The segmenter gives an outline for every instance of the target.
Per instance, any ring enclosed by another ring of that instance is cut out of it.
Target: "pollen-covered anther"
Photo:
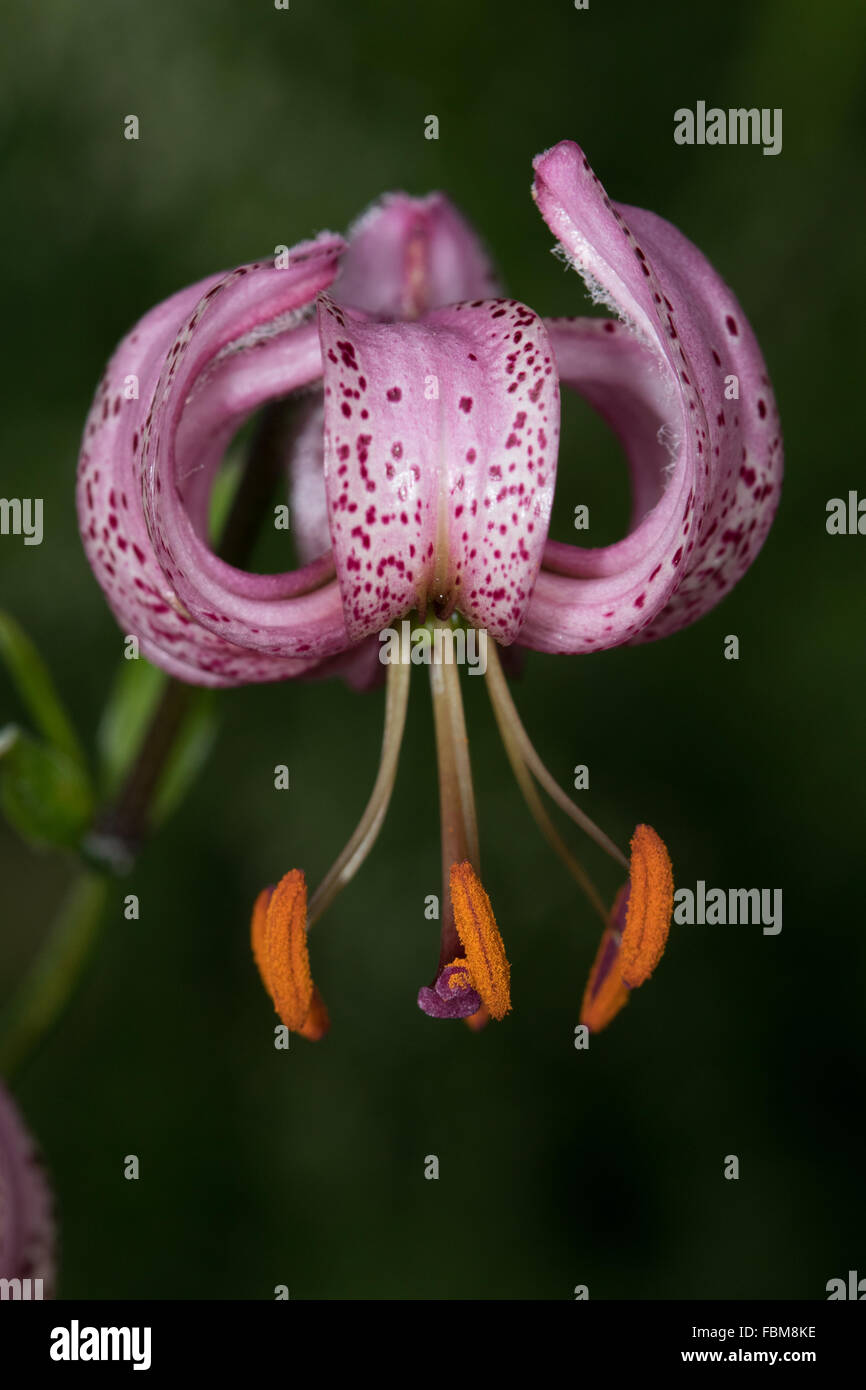
[[[274,888],[265,888],[258,896],[254,905],[251,926],[252,950],[263,982],[283,1023],[292,1030],[311,1040],[318,1040],[328,1031],[329,1019],[322,999],[312,980],[307,944],[307,893],[303,871],[291,869]]]
[[[618,894],[604,930],[584,994],[581,1008],[580,1021],[593,1032],[599,1032],[610,1022],[629,1000],[629,990],[623,983],[620,965],[621,928],[624,921],[628,900],[628,885],[623,885]]]
[[[672,865],[666,846],[659,836],[651,827],[642,824],[637,826],[631,841],[628,906],[620,953],[623,982],[631,989],[644,983],[654,971],[665,949],[673,911],[674,889]]]
[[[502,1019],[510,1009],[510,968],[488,896],[470,863],[466,861],[450,867],[450,894],[457,932],[466,954],[466,961],[474,988],[481,1002],[493,1018]]]
[[[582,1003],[581,1020],[594,1033],[608,1025],[628,1001],[630,992],[650,977],[665,950],[673,908],[674,887],[671,862],[665,844],[651,827],[639,824],[632,837],[629,882],[620,890],[607,923],[590,975]]]

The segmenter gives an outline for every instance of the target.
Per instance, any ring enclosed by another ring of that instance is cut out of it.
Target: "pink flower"
[[[668,635],[711,609],[743,575],[763,543],[777,505],[782,463],[779,421],[762,356],[741,307],[705,258],[679,231],[653,213],[612,203],[577,145],[564,141],[536,159],[533,195],[564,256],[616,318],[543,319],[517,300],[493,297],[492,275],[476,237],[443,197],[391,196],[369,211],[345,242],[328,233],[293,249],[287,267],[262,261],[201,282],[153,309],[121,344],[105,373],[85,431],[78,480],[79,518],[88,557],[124,632],[138,635],[144,655],[186,681],[219,686],[341,671],[360,685],[377,672],[378,635],[415,612],[423,624],[483,630],[491,639],[490,690],[513,768],[567,802],[542,768],[511,704],[496,650],[515,644],[551,652],[583,653]],[[311,394],[307,424],[285,447],[294,528],[304,565],[281,575],[246,574],[214,556],[207,540],[209,487],[229,441],[243,420],[266,401],[302,390]],[[560,382],[581,391],[621,439],[631,470],[634,509],[630,533],[614,545],[588,550],[548,539],[558,451]],[[403,725],[408,674],[391,665],[382,770],[358,831],[306,908],[306,885],[293,879],[291,923],[270,914],[268,961],[279,961],[280,930],[305,982],[268,986],[291,993],[293,1027],[307,997],[306,927],[364,859],[387,807]],[[441,665],[434,680],[447,900],[454,866],[478,872],[478,849],[458,689]],[[445,903],[439,973],[421,1006],[445,1015],[487,1002],[467,959],[453,908]],[[569,801],[570,814],[624,865],[626,857]],[[460,868],[461,902],[482,902]]]

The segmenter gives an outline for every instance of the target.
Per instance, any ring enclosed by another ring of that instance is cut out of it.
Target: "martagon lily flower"
[[[385,196],[343,239],[325,232],[278,261],[260,261],[199,282],[152,310],[120,344],[102,380],[85,430],[78,475],[78,513],[87,556],[118,620],[152,661],[185,681],[214,686],[340,673],[358,688],[375,684],[385,635],[411,617],[428,638],[389,663],[380,772],[356,831],[308,902],[304,874],[295,867],[259,895],[253,915],[253,949],[263,980],[283,1023],[310,1038],[323,1036],[329,1019],[310,972],[307,932],[365,860],[382,823],[395,779],[412,664],[429,663],[440,788],[443,882],[440,963],[417,1003],[431,1017],[463,1017],[475,1026],[510,1009],[509,965],[480,870],[479,843],[459,676],[444,641],[488,635],[487,685],[507,756],[530,810],[601,916],[605,928],[580,1015],[591,1031],[603,1028],[658,964],[672,912],[673,882],[669,853],[654,829],[638,824],[628,857],[559,787],[539,758],[514,707],[499,652],[515,644],[544,652],[582,654],[670,635],[710,610],[745,573],[764,541],[777,505],[783,463],[779,422],[762,355],[739,303],[698,249],[658,215],[611,202],[578,146],[564,141],[536,159],[533,196],[564,257],[613,317],[542,319],[528,306],[498,295],[489,264],[475,235],[444,197]],[[275,575],[247,574],[214,556],[207,531],[209,490],[226,448],[239,425],[263,403],[294,394],[308,397],[304,426],[285,439],[285,465],[301,569]],[[588,550],[548,539],[557,462],[560,385],[578,390],[610,424],[628,456],[633,494],[632,529],[616,544]],[[550,820],[538,786],[626,872],[626,884],[610,911]]]

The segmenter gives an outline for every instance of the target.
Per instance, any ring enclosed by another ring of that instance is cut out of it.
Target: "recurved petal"
[[[328,234],[293,249],[288,269],[261,262],[197,283],[151,311],[125,338],[109,364],[88,418],[79,462],[78,497],[79,522],[88,558],[123,630],[139,637],[143,653],[169,672],[194,683],[218,686],[297,675],[346,645],[338,584],[326,582],[330,561],[316,562],[297,572],[280,575],[247,575],[214,557],[207,540],[207,506],[210,484],[227,444],[243,419],[263,403],[318,378],[321,368],[318,333],[308,311],[317,294],[334,279],[343,242]]]
[[[309,564],[331,550],[331,544],[324,476],[324,446],[323,442],[324,412],[321,396],[317,395],[306,402],[303,418],[291,441],[287,456],[287,465],[292,533],[299,557],[304,564]]]
[[[332,541],[351,640],[380,630],[412,608],[458,611],[502,643],[512,642],[523,620],[543,552],[552,501],[559,423],[558,383],[544,326],[533,312],[515,301],[477,301],[431,312],[417,323],[376,323],[323,297],[319,307],[325,387],[325,475]]]
[[[339,302],[381,319],[412,320],[435,308],[496,294],[497,286],[487,255],[472,228],[441,192],[417,199],[402,193],[390,193],[371,207],[350,229],[348,245],[334,293]]]
[[[494,294],[498,288],[486,254],[474,231],[445,196],[437,192],[420,199],[392,192],[373,205],[352,227],[333,292],[335,300],[372,317],[387,320],[414,320],[430,309]],[[294,434],[288,456],[293,537],[303,563],[310,563],[331,548],[324,478],[323,441],[323,414],[321,397],[310,400],[303,426]]]
[[[301,676],[303,680],[317,681],[340,678],[352,689],[359,692],[368,692],[381,686],[385,680],[386,669],[381,660],[382,646],[377,638],[369,637],[344,652],[315,664]]]
[[[593,551],[549,542],[520,641],[550,651],[584,651],[663,636],[691,622],[716,604],[746,571],[764,541],[777,506],[782,466],[781,438],[775,402],[758,345],[737,300],[699,250],[673,226],[650,212],[611,203],[577,145],[563,142],[536,159],[534,195],[543,216],[595,298],[617,312],[624,323],[556,321],[548,325],[562,379],[582,392],[621,436],[632,470],[634,509],[631,534],[617,544]]]
[[[22,1120],[15,1104],[4,1086],[0,1082],[0,1279],[41,1279],[43,1283],[42,1296],[51,1297],[53,1292],[55,1239],[51,1197],[34,1143]]]

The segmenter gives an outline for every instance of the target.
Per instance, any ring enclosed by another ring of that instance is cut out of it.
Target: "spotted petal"
[[[385,320],[414,320],[431,309],[494,294],[498,289],[487,255],[472,228],[443,195],[438,193],[415,199],[401,192],[386,195],[357,221],[349,233],[348,248],[333,294],[340,303]]]
[[[495,276],[482,245],[469,224],[443,195],[436,193],[417,199],[402,193],[390,193],[373,205],[351,228],[333,293],[343,303],[382,320],[413,320],[426,310],[497,292]],[[293,537],[302,563],[308,564],[330,550],[331,541],[324,473],[323,406],[321,395],[311,398],[301,429],[294,429],[288,460]],[[339,674],[352,686],[365,689],[383,678],[378,644],[373,637],[344,654],[315,666],[314,679]]]
[[[344,648],[347,642],[339,591],[327,556],[297,572],[280,575],[248,575],[220,561],[208,548],[207,503],[212,475],[239,423],[261,404],[316,379],[322,370],[316,325],[303,311],[334,278],[343,244],[338,237],[324,235],[291,251],[289,268],[257,263],[198,283],[152,310],[121,343],[106,371],[89,416],[79,462],[78,495],[79,521],[88,558],[123,629],[140,637],[142,653],[173,674],[195,683],[217,685],[285,678]]]
[[[325,472],[332,542],[351,640],[379,631],[414,607],[434,606],[441,614],[455,609],[505,644],[513,640],[524,617],[542,555],[552,501],[559,422],[558,387],[552,352],[543,324],[532,311],[512,300],[477,301],[431,312],[417,323],[381,324],[323,298],[319,311],[325,388]]]
[[[54,1267],[54,1229],[51,1198],[34,1143],[24,1124],[10,1095],[0,1082],[0,1279],[41,1279],[43,1283],[42,1296],[49,1297],[53,1294]]]
[[[428,310],[497,293],[497,285],[489,260],[475,232],[448,199],[438,192],[419,199],[398,192],[385,195],[357,220],[349,232],[332,296],[343,305],[382,320],[414,320]],[[293,536],[302,560],[307,563],[330,549],[331,544],[324,476],[323,412],[321,395],[311,398],[301,429],[294,429],[288,461]]]
[[[534,197],[548,225],[598,301],[615,310],[624,325],[595,320],[547,324],[563,381],[585,394],[620,434],[631,465],[635,511],[629,536],[612,546],[591,550],[549,542],[519,641],[540,650],[577,652],[661,637],[686,625],[713,607],[741,577],[763,544],[777,505],[783,463],[778,417],[764,362],[749,324],[731,292],[703,256],[677,229],[650,212],[611,203],[578,146],[564,141],[535,160]]]

